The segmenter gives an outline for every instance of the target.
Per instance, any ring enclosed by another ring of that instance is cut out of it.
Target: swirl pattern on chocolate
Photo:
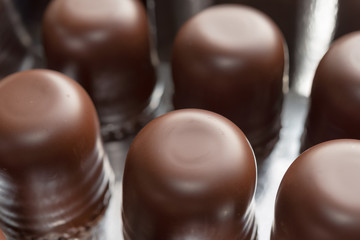
[[[124,226],[123,231],[126,240],[179,239],[213,240],[220,239],[255,240],[257,229],[252,203],[256,184],[256,165],[252,150],[245,136],[237,126],[227,119],[217,114],[203,110],[188,109],[170,112],[152,121],[138,134],[131,146],[126,160],[123,183],[123,201],[122,214]]]

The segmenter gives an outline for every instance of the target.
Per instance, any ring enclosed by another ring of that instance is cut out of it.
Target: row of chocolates
[[[102,220],[111,195],[112,176],[100,136],[99,125],[93,104],[84,90],[74,81],[60,73],[48,70],[31,70],[8,76],[0,82],[0,168],[1,172],[0,224],[9,239],[104,239]],[[220,115],[209,111],[194,109],[184,109],[170,112],[155,119],[143,128],[132,143],[126,161],[123,183],[123,201],[122,210],[124,239],[233,239],[254,240],[258,238],[253,199],[256,187],[257,171],[255,157],[250,144],[243,133],[234,123]],[[360,140],[333,140],[315,146],[306,151],[294,162],[285,175],[278,192],[272,236],[272,240],[293,239],[345,239],[354,240],[359,238],[359,193],[356,189],[360,168]]]
[[[238,127],[244,131],[259,160],[264,159],[271,151],[279,136],[284,83],[283,78],[286,73],[286,48],[280,31],[271,19],[259,11],[242,5],[221,5],[203,10],[182,26],[175,39],[172,57],[174,88],[173,104],[175,108],[199,108],[214,111],[230,119],[234,124],[217,114],[198,110],[185,110],[173,112],[156,119],[142,130],[131,147],[125,169],[123,214],[125,239],[166,239],[191,237],[201,239],[257,239],[252,201],[256,182],[256,164],[250,145]],[[96,113],[88,94],[76,83],[61,73],[45,70],[32,70],[11,75],[0,81],[0,167],[1,171],[0,224],[10,239],[64,238],[103,239],[97,230],[110,197],[111,175],[103,148]],[[46,10],[43,25],[43,41],[49,67],[68,74],[82,84],[94,102],[103,126],[116,125],[123,131],[128,119],[136,121],[150,103],[156,80],[151,54],[148,25],[145,9],[137,0],[114,1],[54,0]],[[341,169],[340,180],[333,182],[337,187],[330,187],[317,178],[321,162],[307,166],[298,181],[307,181],[302,193],[312,194],[319,190],[325,192],[313,201],[324,200],[324,206],[335,211],[322,211],[318,204],[311,202],[306,206],[313,219],[325,219],[320,233],[312,232],[312,228],[301,221],[306,215],[292,215],[291,199],[302,199],[297,195],[277,206],[273,237],[280,239],[320,239],[324,236],[332,236],[336,239],[358,239],[356,223],[345,210],[357,211],[352,203],[357,201],[356,190],[341,183],[356,181],[356,165],[353,160],[356,156],[356,142],[348,141],[336,147],[329,143],[317,146],[301,156],[307,156],[314,152],[315,158],[347,158],[343,166],[333,159],[323,175],[325,180],[332,179],[335,170]],[[352,33],[336,41],[320,63],[314,80],[309,113],[303,140],[303,150],[322,141],[338,138],[359,138],[357,121],[358,91],[359,33]],[[338,226],[344,223],[331,215],[340,212],[349,224],[346,231]],[[315,189],[307,189],[309,179],[314,182]],[[285,224],[297,218],[298,225]],[[278,202],[281,198],[284,187],[280,187]],[[318,148],[335,149],[324,153]],[[314,210],[314,206],[319,207],[320,214]],[[345,195],[347,200],[336,198]],[[304,230],[298,234],[297,227]]]

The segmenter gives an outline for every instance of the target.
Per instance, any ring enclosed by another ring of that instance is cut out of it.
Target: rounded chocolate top
[[[278,0],[213,0],[216,4],[233,3],[237,4],[239,3],[250,6],[259,10],[263,12],[269,16],[277,25],[282,32],[285,38],[289,51],[289,70],[290,84],[293,79],[294,73],[298,68],[299,64],[297,58],[299,58],[299,53],[301,45],[301,37],[304,31],[309,27],[304,23],[304,19],[307,19],[311,17],[312,12],[309,8],[311,7],[311,0],[292,0],[290,1]]]
[[[55,0],[47,8],[43,22],[43,26],[46,50],[51,54],[55,54],[61,58],[57,60],[50,58],[50,64],[62,61],[82,61],[92,63],[105,64],[97,61],[105,57],[117,58],[121,63],[113,63],[109,60],[106,64],[115,64],[120,66],[123,64],[133,65],[139,61],[144,61],[144,56],[149,57],[149,49],[148,24],[144,8],[139,1],[127,0],[105,0],[101,1],[93,0]],[[58,48],[52,49],[53,46]]]
[[[303,149],[328,140],[343,138],[351,138],[360,139],[360,114],[359,110],[360,106],[360,96],[358,93],[360,90],[360,72],[359,68],[360,60],[360,32],[355,32],[345,36],[334,42],[319,64],[314,78],[311,96],[310,108],[306,125],[306,132],[304,136]]]
[[[92,103],[85,91],[74,81],[59,73],[46,70],[32,70],[13,74],[0,81],[0,157],[1,166],[17,173],[29,170],[24,166],[36,168],[46,163],[66,165],[79,164],[81,159],[93,154],[96,145],[98,134],[98,120]]]
[[[143,110],[148,103],[155,84],[155,72],[151,61],[150,52],[149,29],[146,13],[143,5],[140,1],[128,0],[53,0],[46,10],[43,22],[43,38],[45,53],[49,67],[67,74],[80,82],[90,94],[99,112],[101,121],[107,116],[116,113],[120,119],[124,115],[128,115]]]
[[[360,141],[356,140],[333,140],[315,146],[302,154],[291,166],[286,173],[283,179],[279,189],[276,202],[275,217],[272,240],[301,240],[305,239],[310,240],[316,240],[320,239],[335,240],[345,239],[350,240],[360,239],[360,193],[358,185],[360,178],[359,172],[360,170]]]
[[[123,184],[123,218],[125,239],[228,239],[250,239],[254,229],[254,220],[250,206],[252,202],[256,183],[256,167],[253,153],[245,136],[232,122],[217,114],[208,111],[191,109],[171,112],[152,121],[138,134],[131,146],[126,161]]]
[[[74,81],[62,74],[47,70],[30,70],[11,75],[0,81],[0,178],[1,184],[0,189],[2,193],[0,197],[0,225],[7,234],[17,239],[24,237],[39,237],[51,232],[65,232],[71,228],[74,233],[77,227],[84,226],[99,213],[105,203],[104,196],[107,191],[108,179],[104,174],[103,163],[104,153],[99,134],[99,124],[93,104],[84,90]]]
[[[285,61],[283,37],[276,25],[265,15],[258,10],[240,5],[219,5],[204,10],[189,20],[180,30],[175,40],[173,51],[172,65],[174,84],[174,94],[173,101],[175,108],[200,108],[216,112],[230,119],[242,129],[255,149],[259,146],[277,137],[280,126],[280,116],[282,101],[283,78]]]

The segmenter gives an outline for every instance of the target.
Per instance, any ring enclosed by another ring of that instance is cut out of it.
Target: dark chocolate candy
[[[360,31],[347,35],[334,42],[319,64],[314,78],[310,100],[310,106],[302,141],[302,151],[314,145],[328,140],[344,138],[349,138],[360,139],[360,97],[359,93],[360,89],[360,73],[359,69],[360,59]]]
[[[318,240],[322,239],[331,240],[356,240],[360,239],[360,191],[359,187],[360,175],[360,141],[356,140],[333,140],[315,146],[306,151],[299,157],[295,161],[290,167],[284,176],[277,195],[275,211],[275,219],[273,227],[271,240]]]
[[[148,105],[156,80],[154,68],[151,61],[148,23],[146,13],[143,5],[140,1],[126,0],[55,0],[49,6],[46,11],[43,23],[43,41],[49,68],[64,72],[80,82],[90,94],[97,108],[102,123],[119,123],[123,120],[139,113]]]
[[[142,129],[131,145],[125,164],[123,184],[123,203],[122,214],[124,226],[124,236],[126,240],[179,239],[210,240],[228,239],[249,240],[256,240],[256,227],[252,205],[256,182],[256,167],[253,152],[245,136],[237,126],[227,119],[217,114],[202,110],[187,109],[170,112],[154,120]]]
[[[62,74],[47,70],[31,70],[11,75],[0,81],[0,192],[0,226],[11,239],[36,239],[40,237],[62,240],[61,236],[70,236],[75,237],[82,231],[87,231],[104,210],[108,200],[109,180],[108,176],[104,171],[104,161],[105,156],[99,133],[99,124],[93,104],[84,90],[74,81]]]
[[[301,24],[308,17],[311,0],[293,0],[289,1],[279,0],[198,0],[194,1],[178,0],[154,0],[156,32],[157,39],[156,43],[160,58],[163,61],[169,61],[170,59],[172,45],[177,32],[186,21],[195,14],[211,5],[231,3],[242,4],[250,6],[260,10],[270,16],[279,27],[284,35],[289,48],[290,66],[290,75],[292,76],[296,68],[296,48],[299,44],[299,35],[305,26]]]
[[[300,37],[306,27],[304,24],[305,19],[309,18],[311,2],[314,0],[246,0],[245,0],[214,0],[217,4],[232,3],[242,4],[250,6],[255,8],[265,13],[277,24],[284,35],[289,51],[289,58],[290,80],[292,80],[297,67],[296,57],[299,53],[297,52],[301,40]]]
[[[268,155],[278,139],[281,122],[281,113],[283,97],[283,79],[285,63],[284,42],[281,33],[272,20],[259,11],[252,8],[240,5],[219,5],[205,10],[193,17],[182,27],[177,36],[174,45],[172,61],[172,71],[174,83],[174,94],[173,101],[175,109],[188,108],[200,108],[216,112],[230,119],[242,129],[252,145],[256,156],[261,159]]]

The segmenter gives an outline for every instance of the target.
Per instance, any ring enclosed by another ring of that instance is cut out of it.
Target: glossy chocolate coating
[[[11,75],[0,81],[0,192],[0,226],[8,236],[15,239],[21,239],[25,237],[35,239],[57,233],[59,239],[67,233],[74,238],[83,229],[88,229],[95,220],[104,210],[108,200],[109,180],[104,171],[104,161],[105,156],[99,133],[99,124],[93,104],[84,90],[74,81],[62,74],[47,70],[31,70]]]
[[[140,1],[126,0],[54,0],[49,6],[46,11],[43,24],[43,39],[48,65],[52,69],[58,70],[72,76],[82,84],[91,96],[99,113],[102,123],[113,123],[117,121],[139,113],[147,106],[155,84],[155,72],[150,57],[150,49],[148,23],[144,7]]]
[[[275,211],[275,218],[271,240],[317,240],[321,239],[332,240],[360,240],[360,193],[358,184],[360,180],[359,170],[360,172],[360,141],[356,140],[333,140],[317,145],[305,152],[295,160],[286,173],[280,186],[277,196]]]
[[[216,112],[230,119],[242,129],[253,147],[257,158],[261,159],[269,153],[277,141],[281,123],[280,117],[283,97],[283,79],[285,59],[283,38],[279,30],[269,18],[260,12],[252,8],[239,5],[222,5],[209,8],[200,13],[188,21],[179,32],[174,43],[172,66],[174,85],[174,93],[173,102],[175,109],[188,108],[200,108]]]
[[[360,63],[360,32],[356,32],[343,37],[334,42],[319,64],[314,78],[310,100],[310,106],[302,141],[302,151],[314,145],[328,140],[346,138],[360,139],[360,114],[359,110],[360,106],[360,96],[358,93],[360,89],[360,73],[358,67]]]
[[[260,10],[273,19],[283,33],[289,49],[290,65],[290,73],[293,74],[296,68],[295,60],[296,52],[296,47],[299,41],[299,33],[301,30],[301,21],[306,18],[311,0],[226,0],[198,0],[194,1],[190,0],[154,0],[155,4],[156,30],[157,40],[157,47],[161,61],[169,61],[173,42],[177,32],[186,21],[195,14],[204,9],[212,5],[219,4],[227,4],[231,3],[242,4],[250,6]]]
[[[263,12],[269,16],[277,25],[283,34],[285,38],[288,47],[289,53],[289,68],[290,80],[292,80],[297,67],[296,62],[297,52],[299,45],[300,37],[301,31],[306,27],[302,24],[305,18],[308,17],[310,5],[312,0],[245,0],[213,0],[218,4],[231,3],[235,3],[247,5],[255,8]]]
[[[22,62],[22,58],[26,55],[26,50],[24,46],[21,42],[19,36],[17,35],[16,28],[12,19],[14,13],[10,11],[11,1],[0,0],[0,61],[0,79],[18,70]]]
[[[338,12],[334,37],[336,39],[344,35],[354,31],[359,31],[360,29],[360,23],[359,19],[360,11],[360,1],[356,0],[338,0]]]
[[[123,184],[123,203],[122,214],[124,226],[124,235],[126,240],[178,239],[211,240],[225,239],[250,240],[256,239],[256,226],[251,204],[253,199],[256,182],[256,168],[254,156],[250,146],[241,130],[229,120],[217,114],[202,110],[188,109],[170,112],[154,120],[142,129],[130,147],[125,166]]]

